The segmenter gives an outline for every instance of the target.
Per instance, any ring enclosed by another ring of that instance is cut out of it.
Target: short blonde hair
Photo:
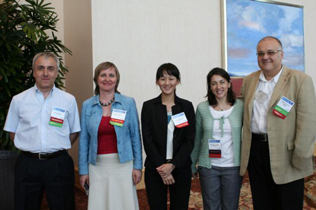
[[[95,68],[94,75],[95,91],[94,89],[95,95],[99,95],[100,93],[98,83],[98,78],[100,74],[101,71],[104,70],[111,68],[113,68],[115,71],[117,79],[117,82],[115,88],[115,92],[120,93],[118,90],[118,87],[120,79],[120,74],[117,68],[114,63],[108,62],[102,62]]]

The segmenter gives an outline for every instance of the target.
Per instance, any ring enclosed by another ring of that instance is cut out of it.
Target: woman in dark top
[[[160,210],[167,209],[167,192],[169,188],[170,200],[170,209],[187,209],[189,200],[191,181],[191,162],[190,154],[194,146],[195,128],[195,118],[194,109],[192,103],[186,100],[179,98],[175,93],[176,87],[180,82],[180,73],[177,67],[171,63],[167,63],[160,66],[157,71],[156,76],[156,84],[161,88],[161,94],[157,97],[148,101],[144,102],[141,116],[142,132],[145,152],[147,156],[145,163],[145,182],[149,205],[151,210],[155,209]]]

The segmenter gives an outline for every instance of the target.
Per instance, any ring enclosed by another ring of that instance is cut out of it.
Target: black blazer
[[[168,127],[167,122],[167,111],[166,106],[162,104],[161,95],[158,96],[158,97],[145,102],[144,103],[142,108],[141,117],[142,132],[144,148],[147,156],[145,162],[145,166],[149,168],[155,168],[160,166],[166,162],[166,154],[167,132]],[[195,115],[192,103],[186,100],[180,98],[175,95],[175,104],[172,108],[172,113],[173,115],[184,112],[188,120],[189,126],[179,128],[175,128],[173,136],[173,157],[172,162],[177,168],[190,167],[192,162],[190,156],[194,146],[195,132]]]

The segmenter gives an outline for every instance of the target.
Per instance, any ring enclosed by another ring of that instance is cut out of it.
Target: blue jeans
[[[210,169],[203,167],[199,167],[199,175],[202,194],[203,202],[203,208],[206,210],[237,210],[239,205],[239,198],[242,181],[243,177],[239,175],[239,167],[218,167],[212,166],[212,168]]]

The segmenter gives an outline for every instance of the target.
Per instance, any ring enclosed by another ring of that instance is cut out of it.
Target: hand
[[[192,177],[195,179],[199,178],[198,177],[198,172],[194,173],[193,172]]]
[[[87,182],[88,185],[90,185],[89,180],[89,175],[80,175],[80,184],[83,188],[84,189],[85,189],[84,184]]]
[[[141,180],[142,178],[142,171],[137,169],[133,169],[132,174],[133,181],[136,186]]]
[[[167,163],[165,164],[164,164],[156,168],[157,172],[159,173],[162,178],[164,178],[171,174],[172,171],[174,170],[175,166],[171,164]]]
[[[10,132],[10,138],[14,143],[15,133]]]
[[[172,175],[173,174],[169,174],[167,177],[163,178],[163,181],[165,185],[171,185],[175,183],[175,181]]]

